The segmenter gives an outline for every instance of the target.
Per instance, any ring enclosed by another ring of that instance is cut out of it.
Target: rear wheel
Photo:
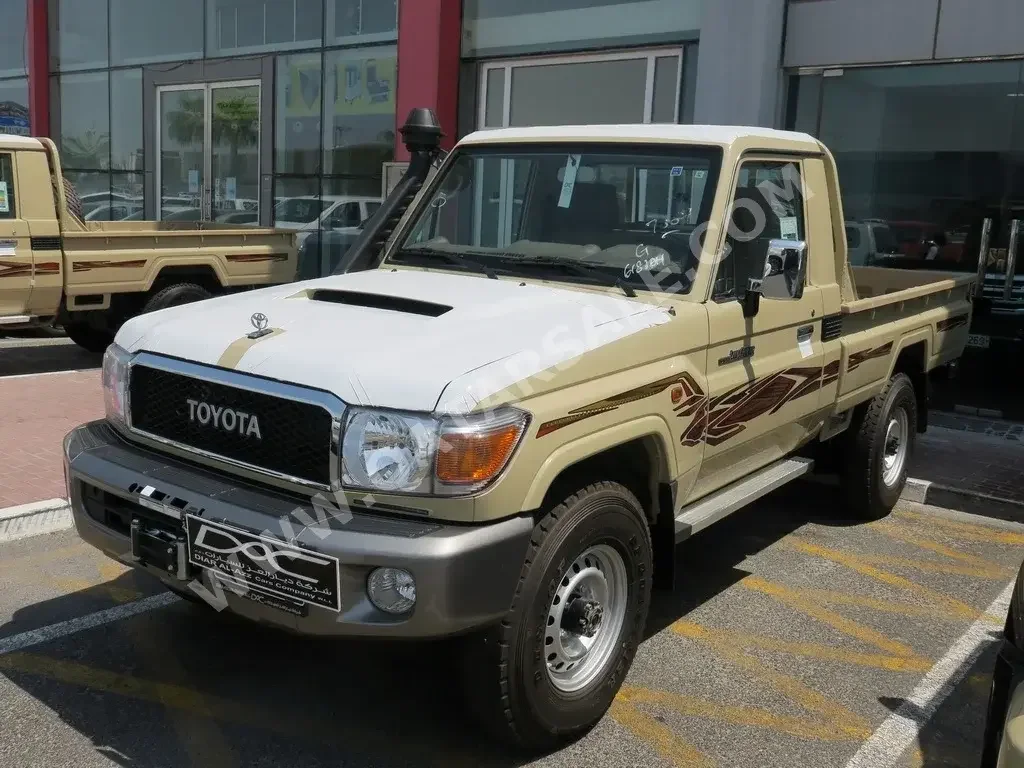
[[[63,326],[66,335],[78,346],[92,353],[103,353],[114,339],[114,334],[106,329],[96,328],[85,322],[71,322]]]
[[[602,481],[577,492],[550,510],[537,524],[509,613],[499,625],[468,639],[469,646],[462,658],[464,682],[471,709],[497,737],[530,750],[548,750],[584,734],[603,717],[627,674],[642,637],[650,601],[652,562],[651,538],[643,509],[633,494],[621,485]]]
[[[197,284],[191,283],[177,283],[166,287],[154,294],[146,303],[143,308],[143,314],[175,306],[186,304],[211,298],[212,294],[205,288]]]
[[[888,514],[897,503],[904,488],[917,434],[917,401],[911,380],[904,374],[896,374],[870,402],[858,410],[849,429],[845,434],[841,463],[842,494],[847,511],[855,516],[867,519],[878,519]]]

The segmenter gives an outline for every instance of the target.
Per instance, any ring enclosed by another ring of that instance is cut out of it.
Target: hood
[[[245,292],[154,312],[131,319],[118,333],[116,343],[131,352],[144,350],[329,391],[348,403],[421,411],[435,410],[444,394],[443,411],[470,411],[477,402],[539,372],[601,346],[671,319],[667,310],[633,299],[585,290],[575,290],[450,273],[407,270],[370,270]],[[265,315],[271,333],[251,340],[253,314]]]

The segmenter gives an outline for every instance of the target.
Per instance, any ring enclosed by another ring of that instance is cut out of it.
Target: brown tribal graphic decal
[[[227,255],[227,261],[239,263],[253,263],[269,261],[273,261],[278,262],[287,260],[288,256],[284,254],[273,253],[275,254],[241,254]]]
[[[945,332],[968,324],[968,314],[963,314],[958,316],[937,322],[937,330],[941,332]]]
[[[60,266],[58,262],[44,262],[35,264],[22,262],[4,261],[0,260],[0,279],[6,278],[21,277],[36,275],[47,275],[58,274],[60,270]]]
[[[870,360],[885,357],[891,352],[893,345],[891,341],[882,346],[850,354],[847,368],[848,372],[852,372],[861,365]]]
[[[117,261],[89,261],[85,262],[81,261],[73,263],[73,272],[81,272],[90,271],[95,269],[114,268],[122,268],[129,269],[142,267],[148,262],[144,259],[139,260]]]

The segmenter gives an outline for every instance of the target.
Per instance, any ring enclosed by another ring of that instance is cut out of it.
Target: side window
[[[846,232],[847,244],[848,248],[853,249],[859,248],[861,243],[861,237],[859,229],[855,226],[846,226]]]
[[[799,161],[773,161],[760,160],[746,162],[741,166],[733,202],[726,242],[716,277],[713,297],[718,301],[742,299],[751,278],[759,278],[762,274],[770,241],[774,239],[805,240],[805,230],[802,182]]]
[[[13,219],[17,217],[16,211],[15,190],[12,155],[8,153],[0,153],[0,219]]]
[[[355,202],[350,202],[338,206],[328,219],[327,223],[327,227],[331,229],[336,229],[357,226],[360,222],[359,207],[359,203]]]

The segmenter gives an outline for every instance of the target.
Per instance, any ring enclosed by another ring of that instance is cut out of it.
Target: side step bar
[[[675,539],[678,543],[735,512],[761,497],[793,480],[810,472],[814,463],[812,459],[790,458],[781,460],[767,467],[685,507],[675,517]]]

